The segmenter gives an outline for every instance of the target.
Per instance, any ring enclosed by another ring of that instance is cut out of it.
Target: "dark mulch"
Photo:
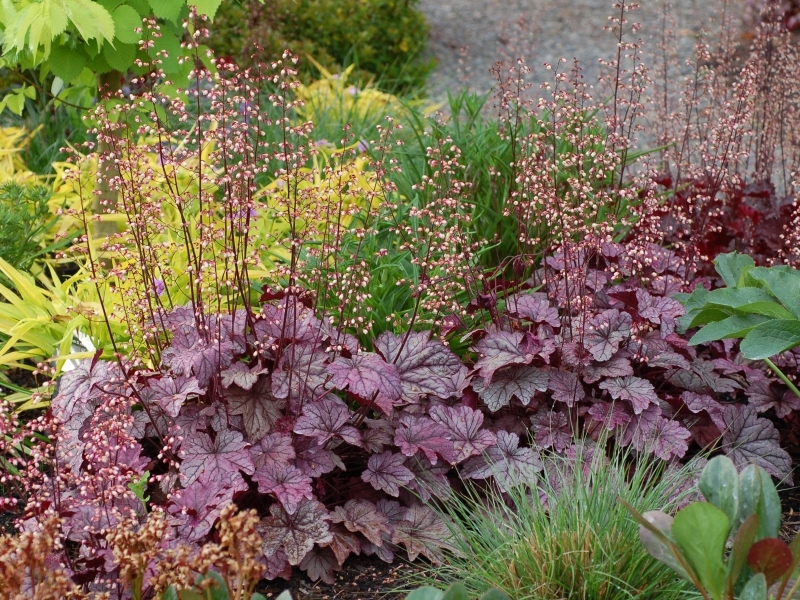
[[[406,594],[396,591],[404,586],[406,578],[420,570],[422,566],[401,562],[387,564],[376,557],[356,556],[348,559],[345,563],[342,571],[336,573],[336,580],[334,584],[327,584],[320,581],[313,582],[296,568],[290,581],[279,579],[261,584],[257,590],[268,598],[275,598],[286,589],[290,590],[293,600],[371,600],[379,598],[387,600],[401,600]]]

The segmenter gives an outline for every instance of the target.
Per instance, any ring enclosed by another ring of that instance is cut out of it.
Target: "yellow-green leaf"
[[[142,17],[132,7],[125,5],[121,5],[115,9],[112,13],[115,29],[115,39],[126,44],[135,44],[141,39],[141,34],[134,31],[138,28],[142,28]]]

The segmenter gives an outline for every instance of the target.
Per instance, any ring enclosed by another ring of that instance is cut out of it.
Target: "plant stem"
[[[800,391],[788,378],[770,359],[766,358],[765,357],[764,361],[768,366],[789,388],[799,399],[800,397]]]

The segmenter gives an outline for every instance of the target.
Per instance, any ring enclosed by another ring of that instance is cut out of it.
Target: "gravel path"
[[[530,80],[537,83],[550,79],[541,68],[542,63],[555,64],[559,58],[578,58],[583,66],[587,82],[594,82],[598,74],[598,57],[611,58],[616,47],[612,33],[602,30],[613,10],[613,0],[420,0],[419,6],[427,17],[431,28],[430,51],[439,62],[429,81],[429,92],[433,100],[446,99],[446,91],[467,87],[480,92],[488,91],[495,84],[489,69],[505,52],[515,59],[520,53],[534,70]],[[713,29],[721,13],[718,0],[672,0],[672,14],[677,41],[676,50],[684,59],[689,56],[701,27]],[[653,37],[662,31],[665,0],[640,0],[642,8],[631,13],[630,20],[643,23],[640,35],[652,52],[656,47]],[[523,17],[528,24],[522,31],[515,24]],[[465,45],[468,53],[466,61],[459,50]]]

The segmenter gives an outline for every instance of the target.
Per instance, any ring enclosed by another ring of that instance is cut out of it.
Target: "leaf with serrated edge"
[[[492,383],[485,387],[480,380],[474,382],[472,386],[486,404],[490,411],[495,412],[508,405],[514,396],[523,404],[527,406],[537,391],[542,392],[546,391],[548,387],[548,374],[546,370],[530,366],[519,366],[496,371]]]
[[[331,521],[335,523],[342,523],[349,531],[361,533],[371,542],[376,545],[382,545],[383,533],[390,534],[391,532],[387,517],[377,509],[373,503],[366,500],[348,500],[344,506],[336,507],[331,514]]]
[[[404,458],[402,454],[396,454],[389,451],[378,454],[372,454],[368,460],[367,468],[361,475],[362,480],[372,485],[375,489],[384,491],[390,495],[398,497],[400,486],[406,486],[413,478],[413,474],[404,464]]]
[[[279,504],[272,504],[269,509],[270,516],[260,522],[257,529],[263,540],[263,551],[266,556],[272,556],[281,545],[285,551],[290,564],[299,565],[305,555],[313,548],[314,544],[322,544],[332,541],[332,536],[327,526],[328,514],[323,505],[317,501],[304,499],[299,504],[296,512],[290,516]]]

